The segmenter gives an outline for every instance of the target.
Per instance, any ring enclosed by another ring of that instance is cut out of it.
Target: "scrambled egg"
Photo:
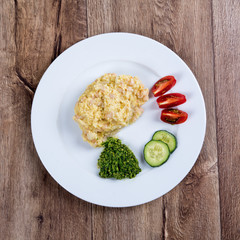
[[[107,137],[115,135],[120,129],[136,121],[143,112],[142,106],[148,99],[149,90],[145,87],[137,77],[133,77],[129,75],[122,75],[118,76],[113,73],[103,75],[87,87],[84,93],[80,96],[78,101],[75,106],[74,110],[75,114],[73,118],[82,130],[82,138],[94,147],[100,146],[107,138]]]

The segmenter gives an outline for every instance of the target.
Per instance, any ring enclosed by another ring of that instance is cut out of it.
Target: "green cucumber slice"
[[[172,134],[165,130],[161,130],[156,132],[155,132],[152,138],[152,140],[158,140],[162,141],[168,145],[170,152],[171,153],[175,150],[177,146],[177,142],[176,137]]]
[[[150,166],[155,167],[156,167],[161,165],[167,161],[170,155],[170,151],[167,144],[161,141],[151,140],[145,145],[144,150],[144,156],[145,160]]]

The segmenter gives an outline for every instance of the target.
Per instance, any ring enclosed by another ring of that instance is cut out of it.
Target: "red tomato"
[[[188,117],[188,114],[186,112],[176,109],[166,109],[162,110],[161,116],[161,120],[167,123],[172,124],[180,124],[186,121]]]
[[[176,78],[175,80],[174,76],[166,76],[162,78],[155,83],[152,89],[152,93],[153,93],[155,97],[159,96],[165,93],[171,89],[176,83]]]
[[[177,93],[171,93],[169,94],[168,94],[161,96],[157,99],[157,102],[159,106],[159,108],[167,108],[177,106],[186,102],[186,98],[183,94]]]

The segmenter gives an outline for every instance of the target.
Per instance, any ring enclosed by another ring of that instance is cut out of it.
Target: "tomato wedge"
[[[153,93],[155,97],[159,96],[165,93],[171,89],[176,83],[176,78],[175,80],[174,76],[166,76],[162,78],[156,82],[152,88],[152,93]]]
[[[188,117],[188,114],[185,112],[181,110],[175,109],[165,109],[163,110],[162,111],[161,116],[161,120],[164,122],[171,124],[180,124],[186,121]]]
[[[186,102],[186,98],[185,95],[178,93],[172,93],[168,94],[161,96],[157,99],[157,101],[159,108],[167,108],[177,106]]]

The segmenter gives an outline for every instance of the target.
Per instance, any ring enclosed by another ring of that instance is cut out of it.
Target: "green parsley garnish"
[[[138,161],[133,153],[126,145],[121,143],[121,140],[120,140],[116,138],[110,137],[102,144],[104,147],[104,149],[101,154],[98,160],[98,166],[100,169],[99,175],[104,178],[113,178],[120,179],[129,178],[133,178],[140,172],[141,172]]]

